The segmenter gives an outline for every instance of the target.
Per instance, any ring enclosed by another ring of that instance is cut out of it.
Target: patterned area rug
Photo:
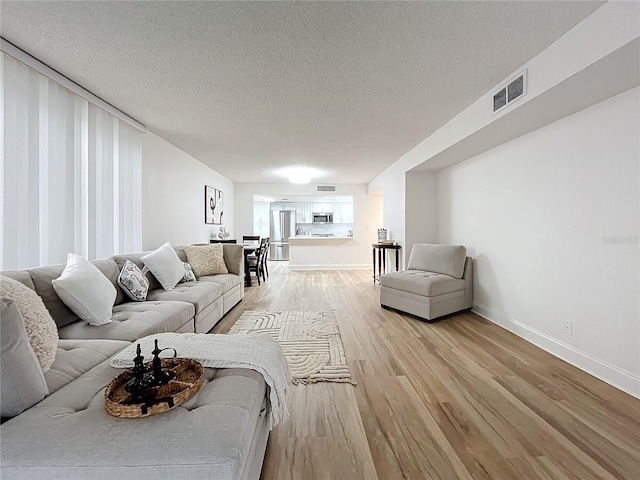
[[[289,364],[294,384],[309,384],[319,382],[335,382],[356,384],[352,379],[346,363],[343,344],[334,312],[330,311],[245,311],[227,333],[237,335],[257,333],[269,333],[280,345]]]

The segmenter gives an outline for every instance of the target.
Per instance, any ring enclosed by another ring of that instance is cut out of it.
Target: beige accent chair
[[[425,319],[429,322],[448,314],[471,308],[473,300],[472,269],[472,258],[466,256],[466,247],[458,245],[415,244],[412,249],[406,271],[388,273],[380,276],[380,302],[382,307],[402,311]]]

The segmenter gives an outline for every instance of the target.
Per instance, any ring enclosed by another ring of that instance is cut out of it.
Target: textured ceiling
[[[273,171],[297,163],[322,170],[326,175],[317,180],[324,183],[367,183],[397,159],[599,7],[603,2],[180,2],[165,1],[119,2],[18,2],[0,1],[0,33],[4,38],[148,126],[146,127],[234,181],[282,182]]]

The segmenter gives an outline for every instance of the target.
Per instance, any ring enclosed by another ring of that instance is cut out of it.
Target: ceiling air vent
[[[335,192],[336,188],[335,186],[317,186],[317,191],[322,192]]]
[[[522,73],[502,87],[493,95],[493,112],[494,114],[501,110],[522,96],[526,94],[527,80],[527,70],[524,70]]]

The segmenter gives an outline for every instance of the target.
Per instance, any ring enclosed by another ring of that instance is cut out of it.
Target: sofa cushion
[[[113,340],[65,340],[63,339],[59,341],[56,358],[51,368],[44,376],[50,395],[80,376],[106,360],[128,346],[132,342]]]
[[[34,289],[43,300],[44,304],[59,328],[77,321],[79,317],[67,307],[58,296],[55,291],[51,282],[60,276],[66,265],[53,265],[49,266],[39,267],[25,270],[30,276]],[[103,259],[90,262],[95,266],[108,278],[115,288],[119,271],[118,264],[112,259]],[[115,305],[121,303],[124,299],[124,293],[120,291],[116,295]],[[10,274],[16,273],[14,272],[7,272]]]
[[[157,249],[150,253],[143,255],[141,258],[146,267],[151,271],[165,290],[170,290],[174,288],[177,283],[181,280],[184,275],[184,270],[183,263],[179,258],[175,251],[168,241]]]
[[[0,273],[1,274],[17,280],[36,291],[42,298],[53,319],[59,327],[75,322],[78,318],[60,299],[55,292],[51,283],[53,279],[58,278],[66,265],[53,265],[25,270],[8,271]],[[92,260],[91,263],[95,266],[117,287],[117,279],[126,259],[130,258],[139,268],[145,267],[140,258],[144,253],[124,255],[117,255],[112,258],[106,259]],[[160,285],[149,271],[146,278],[150,281],[150,288],[160,288]],[[127,301],[125,294],[117,288],[116,305]],[[176,249],[179,258],[187,259],[183,251]],[[116,263],[116,259],[121,260]]]
[[[465,280],[455,278],[451,276],[433,272],[428,272],[420,270],[407,270],[399,272],[393,272],[385,274],[380,277],[380,285],[391,288],[429,297],[441,295],[457,291],[463,291],[466,285]]]
[[[234,287],[241,284],[242,280],[239,275],[231,274],[221,274],[213,276],[204,276],[199,278],[199,282],[205,282],[218,284],[222,286],[225,293],[229,291]]]
[[[60,276],[52,281],[53,288],[62,301],[80,318],[95,326],[103,325],[111,322],[111,310],[116,300],[118,290],[110,281],[97,267],[81,256],[69,253],[67,263]]]
[[[27,337],[44,373],[49,369],[55,357],[58,339],[58,331],[56,325],[41,299],[34,290],[17,281],[0,275],[0,297],[13,300],[23,322]]]
[[[10,278],[19,282],[33,290],[35,290],[35,286],[27,270],[15,270],[13,271],[6,271],[0,272],[0,275]]]
[[[112,323],[98,327],[92,327],[81,322],[65,326],[59,330],[60,338],[69,339],[103,339],[132,341],[150,334],[177,331],[193,318],[196,310],[192,304],[183,302],[167,301],[148,301],[144,302],[129,302],[113,307]]]
[[[117,281],[120,271],[119,267],[113,259],[112,257],[107,259],[102,259],[92,260],[90,263],[96,267],[109,280],[116,290],[117,294],[116,299],[114,304],[117,305],[127,300],[123,292],[118,288]]]
[[[237,275],[242,275],[244,268],[244,251],[242,245],[230,244],[223,244],[223,256],[229,273]]]
[[[224,274],[229,272],[224,261],[223,248],[223,244],[212,244],[204,246],[194,246],[184,247],[187,257],[187,261],[191,266],[197,278],[207,275]]]
[[[0,453],[3,472],[9,478],[63,478],[67,479],[108,478],[147,480],[162,478],[197,478],[238,479],[249,454],[251,443],[262,415],[266,386],[262,376],[253,371],[241,369],[205,370],[206,382],[192,400],[168,412],[138,420],[124,420],[109,416],[104,407],[104,388],[121,370],[112,369],[106,361],[47,398],[36,407],[5,423],[1,430],[2,449]]]
[[[0,301],[0,328],[2,333],[0,337],[1,362],[0,379],[0,416],[4,418],[14,416],[29,408],[44,398],[49,392],[41,366],[29,342],[23,319],[14,300],[3,298]]]
[[[461,279],[463,275],[466,256],[466,247],[458,245],[415,244],[412,248],[407,268],[409,270],[421,270],[431,272],[439,273]]]
[[[66,306],[58,296],[55,291],[51,282],[55,279],[58,278],[64,269],[64,265],[52,265],[27,270],[30,275],[35,288],[36,293],[41,297],[47,309],[50,313],[58,328],[77,321],[79,317]]]
[[[149,282],[146,276],[136,264],[130,261],[126,261],[118,277],[117,283],[127,296],[133,300],[141,302],[146,300],[149,289]]]
[[[160,289],[149,292],[148,297],[148,301],[176,301],[187,302],[194,305],[196,315],[201,311],[211,304],[224,293],[224,287],[216,283],[198,281],[178,284],[174,289],[167,291]]]
[[[173,248],[177,255],[181,262],[187,262],[187,258],[186,253],[183,246],[174,246]]]

